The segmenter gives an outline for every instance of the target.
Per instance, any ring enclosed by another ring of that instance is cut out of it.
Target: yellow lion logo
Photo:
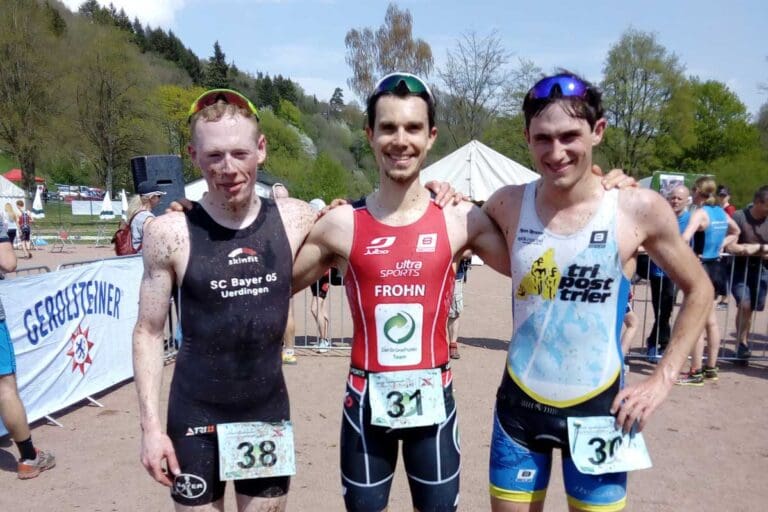
[[[547,300],[553,300],[559,285],[561,274],[555,263],[554,256],[554,249],[550,248],[540,257],[534,261],[529,272],[522,279],[516,293],[516,298],[524,298],[530,295],[538,295]]]

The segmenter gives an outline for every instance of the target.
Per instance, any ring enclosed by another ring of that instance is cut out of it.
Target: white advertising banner
[[[138,314],[139,287],[143,266],[140,256],[105,260],[59,271],[8,280],[0,282],[0,294],[16,357],[16,375],[21,397],[30,422],[34,421],[86,398],[133,376],[131,346],[132,333]],[[7,431],[0,422],[0,436]]]

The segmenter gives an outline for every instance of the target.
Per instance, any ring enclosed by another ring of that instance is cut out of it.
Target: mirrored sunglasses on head
[[[560,93],[555,97],[585,97],[589,87],[587,84],[575,76],[567,74],[561,74],[553,76],[547,77],[539,81],[530,89],[528,94],[531,99],[544,99],[552,97],[555,92]]]
[[[258,111],[251,101],[239,92],[231,89],[212,89],[204,93],[195,100],[192,104],[189,111],[189,118],[200,111],[207,107],[216,104],[219,100],[228,104],[232,104],[251,112],[258,122],[260,120]]]
[[[425,82],[415,75],[408,73],[396,72],[398,73],[392,73],[381,78],[375,87],[371,97],[389,92],[396,92],[401,86],[405,86],[410,93],[415,94],[419,94],[426,93],[432,102],[434,102],[434,97],[429,87]]]

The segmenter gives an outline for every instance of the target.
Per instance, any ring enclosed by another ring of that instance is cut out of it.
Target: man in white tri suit
[[[680,237],[672,210],[658,193],[636,188],[606,191],[592,169],[592,149],[602,141],[606,127],[599,90],[570,72],[543,78],[526,95],[523,106],[526,139],[541,179],[527,185],[503,187],[483,207],[504,233],[511,260],[514,327],[502,382],[498,391],[490,463],[490,488],[493,511],[542,511],[550,473],[552,448],[562,449],[564,479],[570,510],[613,511],[625,508],[627,471],[645,465],[641,462],[629,464],[627,459],[647,460],[647,454],[635,436],[632,442],[623,433],[641,430],[672,387],[711,306],[712,288],[697,258]],[[641,244],[684,293],[684,302],[662,361],[647,380],[627,387],[623,380],[620,333],[638,248]]]

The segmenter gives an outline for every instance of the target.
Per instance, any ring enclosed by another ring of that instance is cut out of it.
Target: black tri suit
[[[169,399],[167,432],[173,443],[182,473],[175,480],[171,495],[175,501],[188,506],[204,505],[223,497],[225,482],[219,481],[219,461],[215,425],[221,423],[262,421],[277,422],[290,419],[289,402],[281,365],[281,346],[289,308],[293,257],[279,211],[273,199],[261,199],[260,212],[252,224],[238,231],[218,225],[197,202],[185,213],[190,245],[188,265],[178,294],[182,342],[176,361]],[[290,477],[277,477],[235,481],[235,492],[249,496],[274,497],[287,493]]]

